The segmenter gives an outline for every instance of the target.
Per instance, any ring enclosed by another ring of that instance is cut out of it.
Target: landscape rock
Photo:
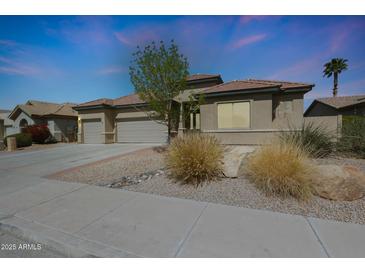
[[[314,183],[315,194],[323,198],[331,200],[344,201],[353,201],[361,198],[365,196],[365,174],[357,168],[353,166],[324,165],[323,165],[318,165],[318,176]]]
[[[225,148],[224,155],[224,170],[223,172],[226,177],[235,178],[240,176],[243,175],[244,171],[244,163],[246,158],[248,154],[252,153],[256,148],[257,147],[251,146],[228,146]]]

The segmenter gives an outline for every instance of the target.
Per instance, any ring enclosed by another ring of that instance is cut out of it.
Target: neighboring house
[[[364,95],[331,97],[321,98],[315,99],[312,103],[307,109],[304,114],[306,122],[312,122],[318,125],[325,127],[331,131],[338,133],[341,127],[342,123],[342,116],[351,116],[355,115],[360,116],[365,116],[365,93]]]
[[[30,100],[24,104],[16,106],[9,115],[9,117],[13,122],[12,131],[15,133],[21,132],[21,129],[29,125],[38,124],[47,124],[52,135],[59,141],[63,141],[70,142],[75,141],[75,133],[77,130],[77,112],[71,108],[76,105],[69,103],[59,104]]]
[[[197,130],[203,133],[215,135],[224,144],[260,144],[270,141],[279,131],[300,128],[303,123],[303,100],[304,94],[312,89],[314,85],[310,84],[277,81],[251,80],[232,81],[224,83],[219,75],[197,74],[188,77],[188,88],[175,98],[176,104],[184,110],[190,94],[197,96],[203,95],[204,101],[200,106],[200,113],[188,115],[181,115],[179,127],[179,133],[185,132],[192,129]],[[100,99],[79,105],[73,108],[79,112],[79,142],[83,143],[146,142],[162,143],[167,141],[167,126],[150,119],[146,113],[149,105],[140,100],[136,94],[131,94],[114,100],[110,99]]]
[[[4,120],[3,121],[3,136],[5,137],[8,135],[14,134],[15,132],[15,130],[13,126],[14,122],[8,117],[10,115],[11,111],[12,110],[0,110],[0,119]]]

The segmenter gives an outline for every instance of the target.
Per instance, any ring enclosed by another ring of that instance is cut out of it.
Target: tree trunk
[[[338,92],[338,74],[336,71],[334,74],[334,82],[333,93],[333,97],[336,97]]]

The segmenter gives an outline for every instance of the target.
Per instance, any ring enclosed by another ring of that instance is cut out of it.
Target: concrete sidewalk
[[[72,183],[66,183],[43,179],[43,181],[6,195],[0,195],[1,229],[27,239],[45,244],[53,249],[69,256],[83,257],[87,256],[108,257],[365,257],[365,226],[327,221],[313,218],[235,207],[153,195]]]

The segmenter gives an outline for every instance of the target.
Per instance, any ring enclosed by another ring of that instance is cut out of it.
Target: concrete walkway
[[[12,157],[4,159],[0,156],[0,229],[12,234],[32,241],[41,243],[68,256],[85,257],[91,256],[106,257],[365,257],[365,226],[328,221],[319,219],[208,203],[105,188],[76,183],[68,183],[45,179],[40,176],[68,167],[73,160],[78,164],[85,161],[94,154],[98,157],[106,157],[107,152],[103,153],[94,147],[89,147],[89,154],[85,150],[78,155],[70,151],[83,150],[82,146],[71,149],[68,154],[63,150],[61,154],[45,152],[33,155],[37,158],[20,164]],[[121,147],[115,146],[113,150],[119,150],[119,154],[132,150],[132,147]],[[25,155],[18,159],[26,159],[31,155]],[[56,163],[62,164],[60,169],[56,168]]]

